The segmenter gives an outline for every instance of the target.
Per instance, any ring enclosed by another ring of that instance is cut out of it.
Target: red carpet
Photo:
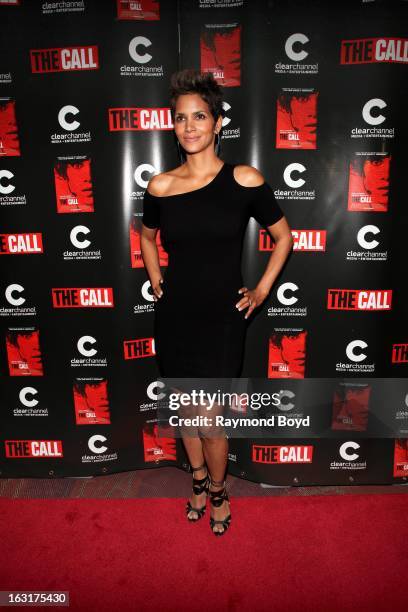
[[[217,538],[210,533],[208,509],[205,517],[197,524],[189,524],[184,517],[184,499],[102,499],[82,500],[64,499],[26,500],[0,499],[1,525],[1,551],[0,590],[66,590],[70,592],[70,610],[103,611],[113,609],[117,612],[129,610],[179,612],[209,609],[232,612],[240,610],[265,611],[382,611],[391,608],[394,612],[407,609],[408,531],[407,494],[353,495],[231,499],[232,524],[226,536]]]

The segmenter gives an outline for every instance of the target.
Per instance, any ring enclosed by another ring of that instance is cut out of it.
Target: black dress
[[[142,223],[149,228],[160,228],[162,245],[169,255],[167,271],[163,274],[163,295],[155,303],[154,337],[157,363],[161,377],[239,377],[242,365],[246,328],[249,320],[244,318],[247,308],[240,311],[234,306],[244,295],[237,292],[244,284],[241,272],[241,254],[246,228],[251,215],[263,226],[272,225],[282,218],[283,214],[268,183],[253,187],[242,186],[235,179],[233,173],[234,165],[225,162],[210,184],[189,192],[166,196],[155,196],[145,191]]]

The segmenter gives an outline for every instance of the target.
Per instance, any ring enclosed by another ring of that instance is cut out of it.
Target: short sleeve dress
[[[211,183],[192,191],[168,196],[155,196],[146,190],[144,195],[142,223],[149,228],[160,228],[161,242],[168,255],[168,265],[163,275],[163,295],[155,302],[154,335],[157,366],[162,377],[239,377],[242,367],[246,331],[249,320],[244,318],[247,308],[240,311],[234,306],[244,296],[237,292],[244,284],[241,272],[242,247],[248,222],[252,215],[262,226],[271,226],[282,218],[283,214],[268,183],[253,187],[242,186],[235,179],[233,172],[235,165],[225,162]]]

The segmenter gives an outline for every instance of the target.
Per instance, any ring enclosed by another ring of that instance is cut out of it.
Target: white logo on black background
[[[66,105],[59,110],[58,117],[58,121],[62,128],[68,131],[72,131],[77,129],[80,125],[80,121],[74,120],[68,121],[67,118],[68,115],[76,115],[80,112],[78,108],[72,105]]]

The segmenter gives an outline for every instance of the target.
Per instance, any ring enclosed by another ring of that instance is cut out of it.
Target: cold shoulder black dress
[[[166,196],[154,196],[146,190],[144,195],[142,223],[149,228],[160,228],[162,245],[168,254],[168,268],[163,274],[163,295],[155,303],[154,335],[157,366],[162,377],[202,378],[240,377],[248,319],[244,318],[247,308],[240,311],[234,306],[244,295],[237,292],[244,284],[241,272],[241,255],[246,228],[251,215],[264,227],[272,225],[284,216],[275,198],[272,189],[267,182],[255,187],[246,187],[239,184],[233,174],[234,164],[225,162],[210,184],[189,192]]]

